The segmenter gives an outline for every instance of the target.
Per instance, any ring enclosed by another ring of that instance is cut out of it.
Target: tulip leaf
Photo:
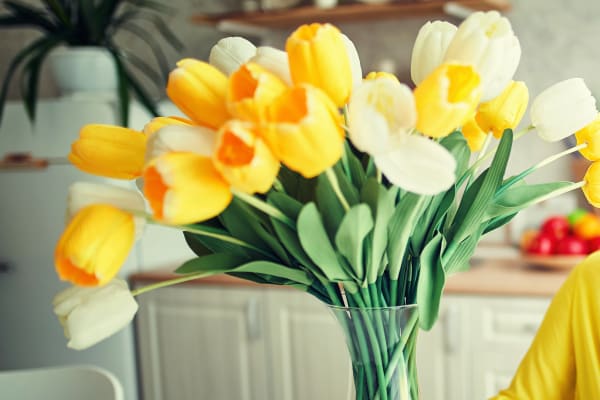
[[[365,270],[363,262],[363,242],[365,238],[373,228],[374,224],[371,211],[368,205],[364,204],[359,204],[349,209],[341,222],[335,236],[335,243],[339,253],[345,257],[352,267],[356,276],[359,280],[363,281],[365,277]]]
[[[372,244],[369,248],[369,252],[367,260],[367,283],[374,283],[377,279],[378,275],[381,275],[385,266],[383,261],[388,241],[387,230],[388,223],[394,211],[395,199],[397,192],[397,188],[393,187],[387,190],[373,178],[369,178],[362,187],[361,196],[361,201],[365,202],[371,209],[372,213],[375,217],[374,227],[369,238]]]
[[[463,134],[458,131],[456,131],[441,140],[440,143],[443,146],[453,155],[457,163],[456,168],[456,176],[461,176],[467,170],[471,153],[468,146]]]
[[[316,204],[321,212],[325,228],[330,239],[333,240],[338,227],[345,214],[344,208],[332,187],[330,182],[324,174],[321,174],[318,179],[315,194]]]
[[[326,231],[323,222],[315,204],[312,202],[304,206],[298,217],[297,225],[300,242],[304,250],[312,260],[329,280],[334,282],[350,280],[350,276],[340,263],[337,255]]]
[[[350,180],[354,187],[358,188],[362,188],[366,179],[366,175],[363,166],[360,161],[354,153],[350,144],[346,139],[345,144],[345,154],[350,175]]]
[[[419,323],[421,328],[425,330],[431,329],[438,317],[441,298],[445,282],[445,272],[441,262],[441,257],[445,244],[444,238],[442,234],[438,233],[424,248],[419,258],[420,270],[417,287],[417,302],[419,313]]]
[[[302,270],[290,268],[280,264],[262,260],[249,262],[244,263],[243,259],[228,253],[216,253],[190,260],[186,262],[175,271],[178,273],[187,274],[204,272],[207,274],[201,276],[209,276],[224,273],[250,273],[280,278],[308,286],[312,283],[312,279]]]
[[[492,202],[498,188],[501,185],[505,172],[512,145],[513,135],[511,130],[506,130],[501,139],[492,162],[489,168],[477,178],[474,184],[468,188],[462,200],[449,232],[448,240],[457,244],[477,230],[483,220],[488,205]]]
[[[447,274],[451,274],[468,270],[469,268],[469,261],[473,254],[481,236],[484,230],[484,224],[479,229],[470,236],[466,238],[456,246],[455,246],[453,250],[444,254],[442,260],[443,266]]]

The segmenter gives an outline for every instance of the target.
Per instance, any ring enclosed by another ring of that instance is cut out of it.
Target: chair
[[[120,382],[113,374],[106,370],[98,367],[86,365],[71,365],[69,366],[59,366],[44,368],[0,371],[0,399],[7,400],[124,400],[123,388]]]

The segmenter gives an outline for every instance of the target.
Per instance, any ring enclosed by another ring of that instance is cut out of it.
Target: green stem
[[[197,279],[205,277],[212,274],[204,271],[203,272],[195,273],[172,279],[145,286],[137,289],[132,290],[131,293],[134,297],[150,291],[157,289],[174,285]]]
[[[346,212],[350,209],[350,207],[341,190],[337,178],[334,171],[330,168],[325,171],[325,172],[328,179],[338,199]]]
[[[401,335],[400,340],[396,346],[389,363],[385,375],[385,379],[386,385],[389,385],[394,374],[395,366],[398,362],[403,356],[403,350],[406,346],[411,335],[414,329],[417,329],[416,325],[418,318],[418,312],[413,312],[413,313],[407,322]]]
[[[278,209],[270,204],[269,204],[254,196],[236,190],[232,190],[232,193],[239,199],[245,202],[251,206],[278,220],[287,225],[291,228],[295,230],[297,225],[289,218]]]

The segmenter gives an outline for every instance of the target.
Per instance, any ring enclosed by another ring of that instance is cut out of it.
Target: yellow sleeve
[[[509,387],[490,400],[583,400],[600,399],[600,251],[589,256],[573,270],[550,304],[543,321],[529,349],[521,363]]]

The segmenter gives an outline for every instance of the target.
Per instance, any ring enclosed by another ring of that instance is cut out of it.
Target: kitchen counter
[[[530,296],[551,297],[560,287],[570,272],[570,269],[552,270],[539,268],[529,265],[519,258],[513,259],[478,259],[473,262],[473,267],[468,271],[456,274],[447,278],[445,289],[445,293],[469,295],[519,296]],[[141,286],[174,278],[180,276],[173,273],[175,267],[168,269],[163,269],[141,272],[131,275],[129,279],[133,286]],[[265,285],[252,282],[227,275],[218,275],[188,282],[184,284],[203,285],[264,287]]]

